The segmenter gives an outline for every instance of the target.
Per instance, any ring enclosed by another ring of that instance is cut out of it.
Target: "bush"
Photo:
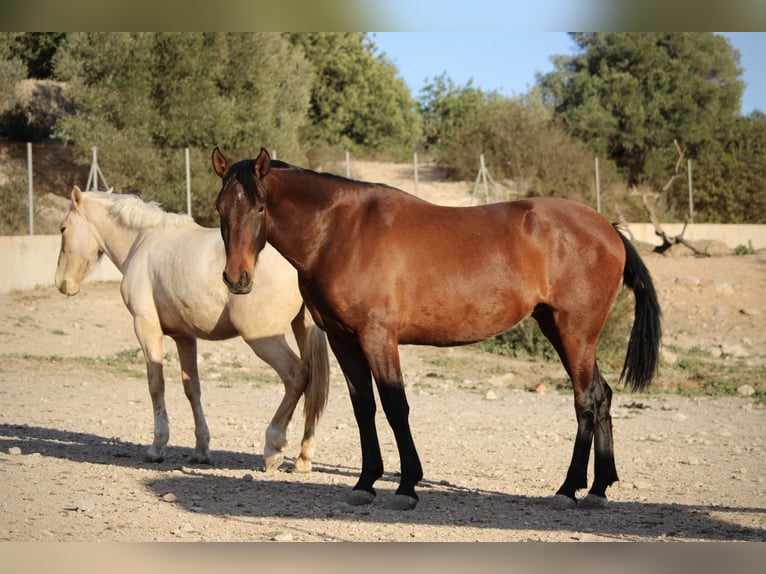
[[[477,344],[479,348],[488,352],[516,358],[547,361],[559,361],[557,353],[551,344],[542,333],[534,319],[529,317],[508,331]],[[613,306],[599,339],[597,356],[602,369],[607,366],[610,371],[621,371],[624,360],[633,319],[633,303],[632,296],[627,289],[621,289]]]
[[[0,204],[2,208],[0,212],[0,236],[9,235],[22,235],[28,233],[28,195],[26,179],[26,168],[24,162],[3,157],[2,177],[0,183]]]

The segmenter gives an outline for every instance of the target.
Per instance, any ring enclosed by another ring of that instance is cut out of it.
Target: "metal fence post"
[[[190,172],[190,151],[188,147],[185,150],[185,157],[186,179],[186,187],[187,209],[187,213],[190,217],[192,215],[191,200],[191,192],[190,185],[191,187]]]
[[[34,235],[34,213],[33,190],[33,175],[32,152],[32,146],[31,142],[27,142],[28,179],[28,197],[29,219],[29,235]]]

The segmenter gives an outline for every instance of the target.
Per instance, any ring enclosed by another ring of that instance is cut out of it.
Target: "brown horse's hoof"
[[[549,503],[549,507],[555,510],[568,510],[576,508],[577,504],[577,501],[565,495],[557,494],[551,499]]]
[[[346,497],[346,503],[352,506],[360,506],[370,504],[375,500],[375,494],[369,492],[364,490],[352,490],[350,494]]]
[[[386,506],[388,509],[395,510],[411,510],[415,508],[418,502],[416,498],[405,495],[400,494],[396,494],[389,502]]]
[[[577,507],[583,509],[602,509],[606,507],[608,503],[607,498],[591,494],[589,494],[577,502]]]

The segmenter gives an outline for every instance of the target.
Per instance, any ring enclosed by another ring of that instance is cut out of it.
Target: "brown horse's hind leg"
[[[610,412],[612,391],[596,367],[594,379],[591,385],[594,399],[595,414],[594,443],[594,480],[588,495],[579,501],[579,507],[596,508],[603,507],[606,503],[606,488],[618,479],[614,457],[612,422]]]
[[[591,334],[595,330],[574,329],[565,313],[553,310],[546,306],[538,306],[533,314],[543,332],[556,349],[573,384],[577,429],[571,461],[565,480],[550,504],[556,508],[574,508],[577,504],[576,491],[587,487],[587,471],[591,447],[595,439],[596,449],[594,482],[586,506],[602,506],[606,503],[605,488],[617,479],[614,462],[611,419],[609,412],[611,400],[611,390],[601,376],[596,365],[595,350],[598,330],[595,337]],[[589,336],[577,335],[574,331],[590,332]]]

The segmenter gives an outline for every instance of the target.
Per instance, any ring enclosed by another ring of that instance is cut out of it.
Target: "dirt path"
[[[561,366],[492,356],[470,348],[405,347],[402,352],[413,431],[425,471],[419,506],[413,512],[394,512],[383,507],[396,486],[398,459],[389,427],[380,412],[378,425],[387,473],[378,484],[378,499],[369,507],[351,509],[339,503],[355,481],[361,463],[357,432],[344,382],[333,359],[329,407],[319,426],[314,470],[311,474],[261,473],[263,433],[283,393],[273,373],[238,340],[221,343],[200,342],[203,399],[212,436],[213,466],[192,465],[188,460],[193,444],[193,422],[182,390],[174,347],[168,343],[167,395],[172,435],[164,463],[141,462],[152,433],[151,407],[135,337],[116,284],[87,283],[80,295],[67,299],[52,287],[0,295],[0,511],[0,540],[21,541],[290,541],[419,541],[766,540],[766,410],[751,397],[714,398],[617,392],[613,404],[617,465],[621,481],[608,491],[612,503],[603,511],[553,511],[546,504],[564,478],[576,427],[571,394],[524,390],[536,382],[563,379]],[[765,365],[763,321],[766,263],[757,256],[708,259],[647,257],[665,310],[666,361],[694,348],[724,363]],[[290,428],[289,456],[297,454],[299,424]],[[662,370],[658,386],[672,386],[671,369]]]

